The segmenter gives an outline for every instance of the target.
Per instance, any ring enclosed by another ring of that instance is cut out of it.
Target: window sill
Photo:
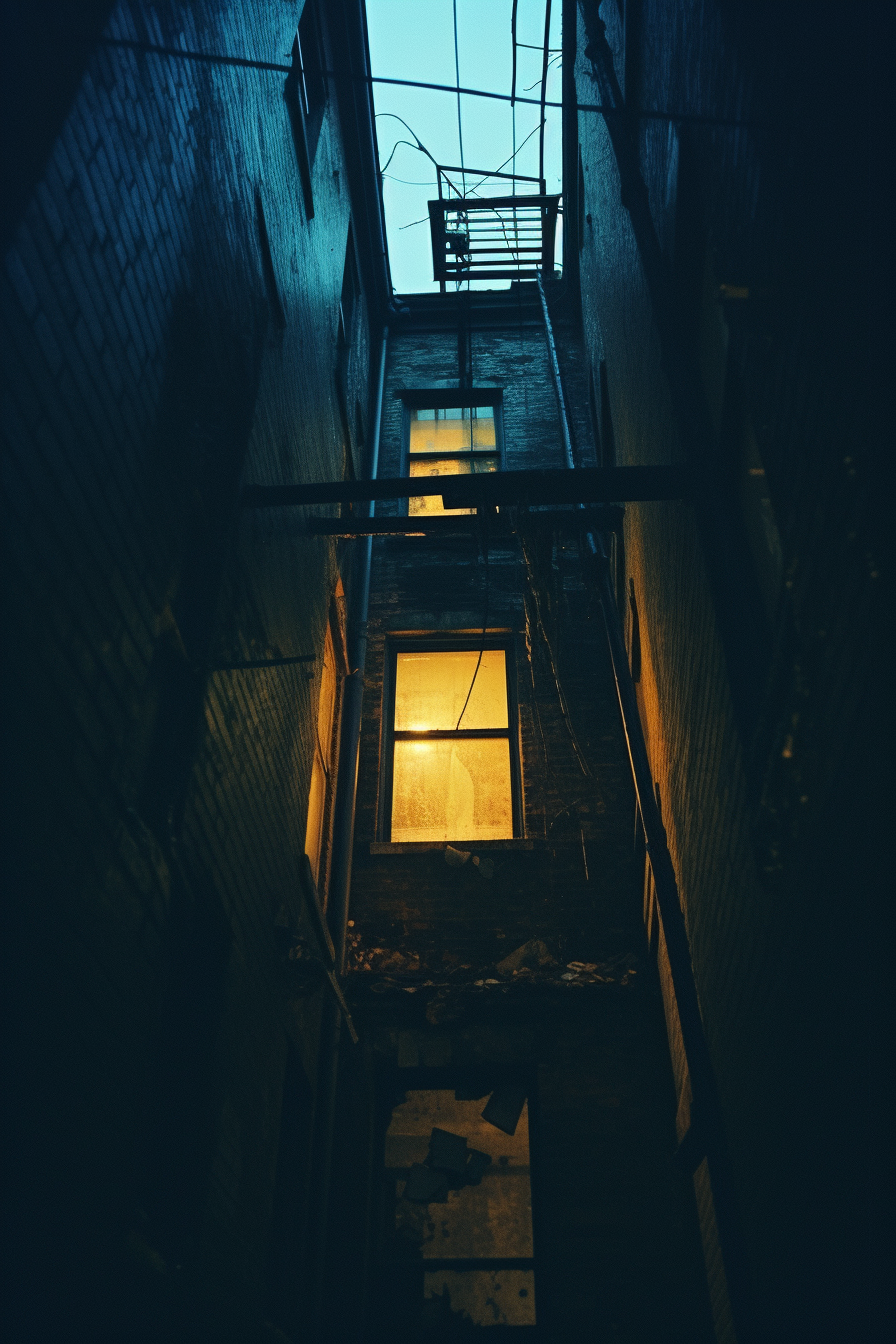
[[[497,850],[533,850],[535,846],[534,839],[518,838],[498,840],[438,842],[370,842],[370,855],[379,855],[418,853],[444,851],[449,843],[454,848],[464,850],[469,846],[469,852],[479,852]]]

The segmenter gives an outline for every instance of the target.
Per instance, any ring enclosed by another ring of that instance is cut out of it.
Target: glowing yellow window
[[[326,631],[323,665],[321,675],[315,745],[310,784],[305,844],[305,851],[309,858],[315,880],[322,887],[331,825],[333,770],[335,747],[335,731],[338,684],[335,653],[332,635],[329,626]]]
[[[426,409],[412,408],[410,414],[409,473],[411,477],[436,477],[442,475],[474,474],[498,471],[500,462],[496,433],[495,407],[491,406],[477,407],[454,407]],[[444,509],[440,495],[411,497],[408,510],[410,515],[473,514],[473,509]]]
[[[391,807],[391,840],[396,841],[479,841],[514,836],[513,767],[505,649],[473,649],[399,651],[396,655]]]

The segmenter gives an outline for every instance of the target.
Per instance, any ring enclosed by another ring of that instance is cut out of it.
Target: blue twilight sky
[[[366,0],[372,75],[456,85],[452,0]],[[399,144],[385,173],[384,198],[392,282],[397,293],[438,291],[434,281],[426,201],[437,198],[434,164],[418,149]],[[455,94],[374,84],[374,97],[381,168],[385,166],[397,141],[414,139],[392,114],[402,117],[439,164],[460,165],[457,101]],[[456,0],[460,86],[510,94],[512,77],[511,0]],[[513,154],[513,114],[509,104],[462,95],[461,112],[464,164],[474,169],[495,170]],[[517,40],[538,49],[519,48],[517,58],[517,93],[539,98],[546,0],[518,0]],[[516,172],[537,176],[540,108],[516,104],[516,147],[535,131],[515,159]],[[561,191],[561,111],[547,108],[545,134],[545,173],[548,193]],[[549,70],[547,98],[561,101],[559,49]],[[552,0],[550,48],[560,48],[560,0]],[[501,281],[473,283],[475,288],[501,288]]]

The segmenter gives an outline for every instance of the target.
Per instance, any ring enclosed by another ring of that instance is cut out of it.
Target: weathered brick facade
[[[254,1329],[269,1305],[268,1237],[288,1044],[310,1100],[316,1081],[319,998],[294,1000],[273,925],[284,905],[295,915],[324,629],[338,574],[334,543],[301,537],[288,516],[238,516],[240,482],[342,477],[346,442],[334,389],[338,308],[351,210],[335,88],[323,120],[313,164],[314,219],[306,219],[281,73],[180,57],[151,47],[286,63],[302,5],[179,6],[120,4],[112,12],[7,254],[3,288],[7,585],[5,640],[9,835],[20,843],[10,895],[9,1006],[22,1032],[12,1063],[16,1097],[28,1100],[13,1116],[16,1308],[9,1325],[29,1338],[159,1338],[183,1312],[195,1331]],[[368,409],[368,318],[363,295],[356,307],[346,385],[356,475]],[[311,661],[259,669],[215,671],[229,664],[301,656]]]
[[[639,699],[679,880],[703,1015],[719,1082],[747,1244],[759,1339],[881,1337],[883,1302],[876,1284],[883,1233],[876,1194],[845,1153],[879,1152],[884,1093],[867,1080],[883,983],[883,965],[864,955],[880,917],[882,775],[877,743],[888,716],[881,678],[885,614],[882,520],[875,500],[881,483],[876,307],[868,287],[875,248],[874,187],[860,121],[875,86],[868,51],[871,11],[833,43],[821,24],[808,33],[796,15],[697,5],[640,5],[626,30],[616,6],[599,6],[625,106],[686,111],[682,119],[637,120],[638,161],[649,217],[630,178],[621,181],[605,119],[582,112],[578,131],[583,171],[582,306],[590,364],[604,360],[617,457],[624,463],[690,461],[709,487],[699,504],[630,506],[625,517],[625,565],[638,599],[642,671]],[[752,476],[764,474],[782,553],[771,602],[759,596],[761,570],[746,536],[743,443],[753,438]],[[607,96],[588,48],[598,5],[584,4],[579,13],[576,85],[582,103]],[[708,427],[703,447],[686,430],[674,386],[685,370]],[[731,1330],[710,1218],[703,1221],[718,1329]],[[855,102],[835,126],[827,99],[833,71]],[[660,285],[637,239],[654,229],[669,287]],[[667,984],[670,1032],[680,1093],[688,1088]],[[862,962],[861,986],[835,967]]]
[[[492,294],[390,296],[383,242],[362,10],[357,0],[180,4],[173,0],[95,2],[77,20],[42,5],[13,32],[16,176],[3,213],[5,848],[4,957],[9,1244],[5,1320],[10,1339],[279,1340],[417,1338],[424,1262],[394,1263],[394,1192],[383,1188],[384,1130],[405,1091],[511,1077],[529,1091],[538,1337],[687,1343],[887,1338],[886,966],[892,939],[882,850],[888,833],[887,598],[880,199],[873,136],[881,77],[874,5],[857,17],[705,0],[563,0],[566,97],[590,108],[565,115],[564,277],[545,277],[577,466],[686,464],[696,488],[676,502],[628,503],[607,545],[653,777],[678,884],[731,1168],[722,1203],[697,1107],[638,814],[594,570],[571,508],[561,526],[506,512],[461,536],[374,539],[353,846],[340,856],[328,830],[353,791],[353,758],[328,782],[320,898],[350,852],[352,877],[343,989],[361,1041],[355,1046],[314,961],[296,964],[315,937],[303,856],[326,630],[340,677],[333,748],[354,685],[361,542],[309,534],[310,516],[360,521],[354,506],[242,507],[241,488],[363,478],[375,434],[380,343],[388,327],[378,475],[405,474],[402,391],[500,391],[506,469],[567,466],[540,300],[531,282]],[[444,845],[392,845],[383,820],[388,641],[462,632],[475,642],[483,628],[506,639],[517,711],[522,814],[516,838],[473,846],[494,871],[446,864]],[[315,8],[327,97],[303,122],[287,81],[296,29]],[[549,955],[514,972],[500,962],[533,938]],[[34,36],[41,19],[62,40],[45,50]],[[337,964],[345,930],[330,900]]]

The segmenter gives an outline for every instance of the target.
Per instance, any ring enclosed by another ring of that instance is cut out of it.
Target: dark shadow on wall
[[[0,241],[4,250],[40,176],[80,84],[86,62],[113,8],[112,0],[80,0],[75,6],[68,0],[29,0],[29,4],[8,2],[2,6],[0,85],[2,89],[2,154],[0,176],[5,188],[0,196]]]
[[[148,473],[161,544],[169,551],[167,595],[149,681],[146,752],[138,806],[142,816],[162,840],[177,827],[196,750],[221,586],[236,522],[238,487],[253,417],[260,376],[264,324],[259,322],[253,340],[237,330],[228,314],[202,312],[194,299],[184,294],[175,303],[170,326],[165,380]]]

